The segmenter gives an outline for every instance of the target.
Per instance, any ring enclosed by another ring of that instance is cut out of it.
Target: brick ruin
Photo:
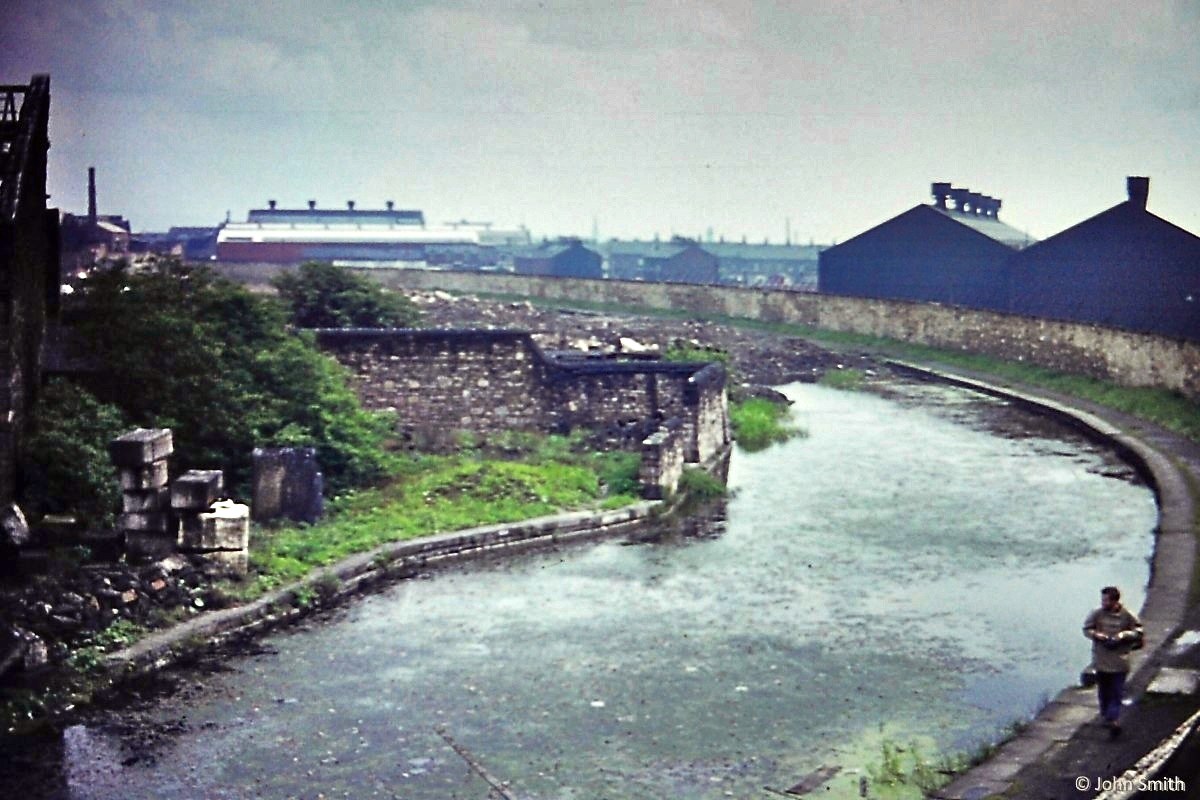
[[[642,481],[646,498],[657,499],[675,489],[684,464],[709,465],[727,450],[731,440],[723,366],[717,363],[677,363],[654,360],[621,361],[589,358],[585,353],[549,354],[541,349],[526,330],[321,329],[314,332],[319,346],[352,371],[354,385],[365,408],[398,412],[401,435],[417,447],[450,447],[458,431],[485,435],[514,429],[564,434],[576,428],[593,429],[607,447],[641,451],[643,458]]]

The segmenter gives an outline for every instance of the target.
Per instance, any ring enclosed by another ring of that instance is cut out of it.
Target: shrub
[[[102,403],[83,388],[61,379],[54,379],[43,388],[33,414],[30,434],[23,443],[21,458],[24,481],[22,499],[27,509],[35,516],[51,513],[75,513],[90,525],[103,526],[111,524],[120,496],[115,473],[108,454],[107,443],[130,427],[121,410],[114,405]]]
[[[343,367],[317,350],[309,337],[289,333],[279,304],[257,296],[206,271],[166,260],[138,273],[119,267],[91,276],[82,292],[71,296],[67,312],[88,355],[103,368],[90,383],[100,400],[120,406],[132,424],[174,429],[176,468],[223,468],[232,493],[245,486],[249,478],[252,448],[259,445],[316,445],[328,489],[337,491],[373,480],[384,473],[388,459],[382,445],[391,430],[387,417],[362,410],[350,387]]]
[[[787,424],[789,414],[787,406],[762,398],[751,398],[745,401],[730,404],[730,417],[734,438],[744,450],[752,452],[764,449],[774,443],[785,441],[792,437],[805,435],[803,431]]]
[[[351,327],[378,328],[415,326],[421,318],[418,310],[406,296],[391,293],[374,283],[344,268],[321,262],[307,262],[295,272],[279,274],[272,282],[289,308],[292,325],[303,328],[338,328]]]

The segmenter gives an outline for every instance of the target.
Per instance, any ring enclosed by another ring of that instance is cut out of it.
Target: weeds
[[[730,404],[730,421],[733,428],[734,439],[746,452],[754,452],[765,449],[774,443],[782,442],[794,437],[807,435],[805,431],[788,423],[789,415],[789,407],[761,398],[752,398]]]

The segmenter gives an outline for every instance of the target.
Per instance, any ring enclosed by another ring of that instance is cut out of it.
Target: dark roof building
[[[933,183],[933,205],[919,205],[847,241],[819,253],[818,291],[824,293],[942,303],[1002,310],[1007,302],[1008,287],[1006,265],[1014,253],[1032,240],[1028,236],[998,220],[1000,200],[963,189],[953,189],[949,183]]]
[[[1127,200],[1025,250],[1012,260],[1009,311],[1024,315],[1091,323],[1196,340],[1200,340],[1200,238],[1147,211],[1149,177],[1128,177]]]
[[[719,272],[719,261],[717,257],[693,240],[677,236],[668,241],[612,241],[608,245],[609,277],[619,279],[661,282],[713,284],[718,282]]]
[[[603,278],[602,261],[600,254],[583,246],[580,239],[565,239],[552,242],[545,242],[536,247],[528,248],[514,252],[513,259],[514,270],[517,274],[585,278]]]

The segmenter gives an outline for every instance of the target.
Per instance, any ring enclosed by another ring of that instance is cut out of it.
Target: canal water
[[[522,798],[765,798],[764,785],[785,788],[822,766],[837,771],[823,797],[858,797],[862,780],[877,793],[884,747],[929,756],[969,752],[988,744],[1076,679],[1089,654],[1079,626],[1105,584],[1120,584],[1132,608],[1142,604],[1156,515],[1152,493],[1120,461],[1061,428],[965,390],[922,384],[895,384],[887,397],[798,384],[783,388],[795,401],[792,417],[807,435],[755,454],[734,453],[728,478],[734,493],[718,519],[699,531],[672,530],[445,570],[391,587],[327,618],[265,639],[262,650],[225,661],[223,670],[173,674],[173,693],[67,730],[59,743],[61,794],[73,798],[486,798],[490,789],[467,759]]]

